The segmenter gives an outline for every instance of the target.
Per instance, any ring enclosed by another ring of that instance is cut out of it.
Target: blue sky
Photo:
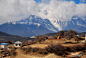
[[[33,0],[36,1],[38,3],[42,1],[40,0]]]
[[[86,1],[86,0],[65,0],[68,1],[73,1],[77,4],[81,3],[86,3]],[[36,1],[38,3],[39,3],[43,0],[33,0]],[[84,1],[85,1],[85,2],[84,2]]]

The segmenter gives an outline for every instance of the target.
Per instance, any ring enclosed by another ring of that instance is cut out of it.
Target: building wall
[[[14,44],[15,47],[20,47],[18,43],[17,45],[15,44]],[[21,43],[21,45],[22,45],[22,44]]]
[[[7,48],[7,45],[1,45],[1,48]]]

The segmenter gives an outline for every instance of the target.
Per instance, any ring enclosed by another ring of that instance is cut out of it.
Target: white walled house
[[[1,43],[0,46],[2,48],[7,48],[7,47],[9,43]]]
[[[22,44],[23,43],[19,41],[15,41],[17,42],[14,42],[14,46],[16,47],[20,47]]]

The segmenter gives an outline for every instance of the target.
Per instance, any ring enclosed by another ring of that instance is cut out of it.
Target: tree
[[[35,37],[35,40],[39,42],[44,41],[46,39],[47,39],[49,38],[45,35],[39,35]]]
[[[60,31],[60,36],[64,36],[64,31]]]

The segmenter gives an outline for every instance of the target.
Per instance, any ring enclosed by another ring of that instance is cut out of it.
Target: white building
[[[7,48],[7,47],[9,43],[1,43],[0,46],[2,48]]]
[[[19,41],[15,41],[17,42],[14,42],[14,46],[16,47],[20,47],[22,44],[23,43]]]

